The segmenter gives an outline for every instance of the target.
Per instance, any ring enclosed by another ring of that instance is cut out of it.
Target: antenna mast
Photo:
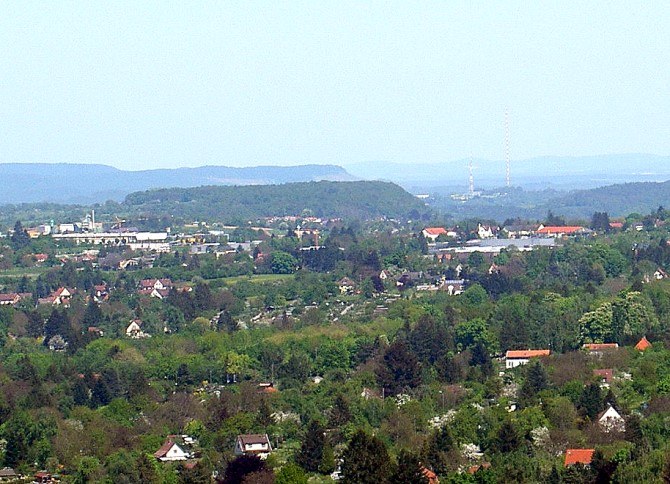
[[[511,186],[510,172],[511,172],[510,147],[509,115],[507,108],[505,111],[505,145],[506,167],[506,186],[509,187]]]
[[[469,161],[469,193],[470,197],[474,197],[474,180],[473,173],[472,154]]]

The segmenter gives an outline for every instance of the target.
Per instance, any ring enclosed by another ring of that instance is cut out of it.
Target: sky
[[[210,165],[244,166],[328,163],[343,165],[382,160],[399,163],[437,163],[470,157],[499,160],[505,158],[505,111],[509,112],[510,154],[513,159],[622,153],[670,154],[670,2],[529,1],[369,2],[330,1],[156,2],[36,2],[17,0],[0,3],[0,162],[99,163],[130,170]]]

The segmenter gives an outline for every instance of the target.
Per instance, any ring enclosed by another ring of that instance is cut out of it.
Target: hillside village
[[[481,219],[452,224],[380,217],[364,221],[299,215],[249,220],[245,225],[197,222],[147,232],[118,217],[100,221],[92,212],[82,220],[24,226],[19,221],[0,238],[0,427],[3,482],[416,482],[662,482],[670,473],[665,423],[668,418],[670,304],[668,211],[610,221],[605,213],[571,223],[549,214],[546,221],[511,220],[501,226]]]

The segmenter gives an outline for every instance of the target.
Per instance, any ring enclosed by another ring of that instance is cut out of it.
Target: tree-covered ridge
[[[436,195],[430,204],[453,215],[457,220],[471,217],[492,219],[500,221],[511,218],[540,219],[550,210],[554,213],[564,217],[588,219],[595,212],[606,212],[613,217],[622,217],[635,213],[646,213],[660,206],[665,206],[670,198],[670,181],[664,182],[642,182],[617,184],[590,189],[566,191],[558,191],[554,189],[536,190],[526,190],[519,188],[508,188],[484,192],[488,196],[475,197],[465,201],[452,199],[446,196]]]
[[[129,194],[122,205],[137,212],[158,213],[170,213],[176,216],[197,219],[216,217],[221,218],[249,218],[294,215],[305,213],[320,217],[335,217],[365,219],[380,217],[406,217],[412,215],[416,218],[427,211],[423,203],[397,185],[391,183],[371,181],[347,182],[321,182],[226,187],[214,186],[154,190]]]

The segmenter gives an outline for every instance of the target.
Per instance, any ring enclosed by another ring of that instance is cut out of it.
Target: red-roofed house
[[[565,455],[564,466],[567,467],[576,464],[590,465],[592,460],[595,449],[567,449]]]
[[[441,227],[426,227],[422,232],[424,237],[432,242],[435,242],[437,238],[441,235],[447,235],[447,230]]]
[[[650,342],[647,339],[645,335],[635,346],[635,349],[639,351],[644,351],[648,349],[652,346]]]
[[[545,357],[550,355],[550,350],[546,349],[547,350],[508,350],[505,357],[506,363],[506,368],[514,368],[521,365],[527,364],[531,358]]]
[[[158,451],[154,452],[154,457],[163,462],[172,461],[180,461],[187,460],[188,455],[179,445],[168,438]]]
[[[17,305],[20,300],[20,296],[16,293],[8,293],[6,294],[0,294],[0,305]]]
[[[474,474],[480,470],[485,470],[490,468],[492,463],[488,462],[483,462],[482,464],[478,464],[471,466],[467,469],[468,474]]]
[[[618,343],[587,343],[583,344],[582,348],[590,352],[596,352],[605,350],[618,349]]]
[[[612,382],[613,378],[613,369],[594,369],[593,371],[593,375],[600,378],[603,383],[609,384]]]
[[[425,478],[426,479],[428,484],[439,484],[439,479],[436,473],[425,467],[421,467],[421,473]]]
[[[623,228],[624,224],[623,222],[619,222],[615,221],[609,223],[610,228],[616,230],[620,230]]]
[[[575,235],[586,232],[585,228],[581,226],[547,226],[540,228],[537,232],[538,235],[548,236],[552,236],[561,237],[571,235]]]

